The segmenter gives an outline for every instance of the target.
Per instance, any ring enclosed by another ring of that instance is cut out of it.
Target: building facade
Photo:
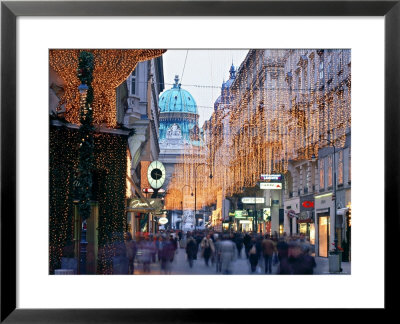
[[[134,129],[135,133],[129,138],[128,143],[130,155],[130,174],[132,182],[127,184],[131,190],[131,205],[127,217],[128,226],[133,235],[137,235],[141,233],[153,233],[158,229],[157,218],[158,211],[152,209],[146,199],[150,199],[152,195],[143,192],[151,188],[147,178],[147,169],[152,161],[158,160],[160,151],[159,144],[159,129],[160,125],[159,100],[159,95],[164,89],[163,61],[161,56],[154,59],[139,63],[129,76],[123,86],[126,90],[126,106],[119,111],[119,120],[125,129]],[[160,205],[161,203],[158,198],[153,204]],[[140,201],[136,201],[139,197]]]
[[[351,59],[350,50],[250,50],[236,73],[234,80],[229,85],[229,94],[217,100],[216,105],[224,108],[214,113],[207,126],[209,135],[209,157],[215,169],[216,176],[210,186],[213,190],[224,187],[226,197],[234,198],[252,194],[264,198],[265,204],[256,208],[270,210],[269,222],[258,216],[259,222],[253,222],[253,230],[262,231],[268,229],[272,233],[304,233],[313,239],[315,246],[319,245],[316,207],[319,203],[318,171],[319,167],[318,159],[335,144],[336,152],[343,150],[350,142],[351,70]],[[281,174],[283,189],[263,190],[259,189],[261,175]],[[344,208],[350,203],[348,188],[343,185],[343,189],[338,187],[337,194],[340,198],[346,191],[347,197],[337,201],[337,206]],[[331,216],[327,247],[334,241],[338,221]],[[345,150],[335,155],[341,166],[346,169],[346,157],[349,153]],[[237,198],[234,208],[247,208],[240,205]],[[330,166],[332,175],[328,176],[332,180],[334,167]],[[339,170],[335,173],[339,176]]]
[[[179,77],[175,76],[174,83],[171,89],[164,91],[159,98],[160,116],[160,126],[159,130],[160,144],[160,152],[159,159],[165,166],[167,174],[165,185],[167,190],[166,201],[166,209],[168,210],[171,228],[180,228],[186,230],[193,230],[197,222],[194,212],[196,201],[197,210],[202,209],[197,206],[197,199],[200,194],[201,188],[198,188],[196,180],[198,163],[198,159],[189,161],[186,158],[193,153],[196,157],[202,156],[203,142],[203,133],[198,124],[199,116],[195,98],[186,90],[182,88],[179,82]],[[192,167],[184,168],[185,161]]]

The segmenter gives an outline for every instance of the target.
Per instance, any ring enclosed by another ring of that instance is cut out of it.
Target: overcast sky
[[[163,56],[165,91],[171,88],[174,82],[175,75],[178,75],[182,84],[182,88],[190,92],[196,101],[199,113],[199,126],[202,127],[205,120],[209,119],[213,110],[213,104],[220,94],[222,82],[229,78],[229,70],[232,62],[237,69],[249,51],[247,50],[206,50],[168,50]]]

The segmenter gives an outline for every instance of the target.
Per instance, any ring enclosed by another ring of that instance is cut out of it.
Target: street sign
[[[243,204],[257,204],[257,203],[261,204],[265,202],[264,197],[243,197],[241,200]]]
[[[263,180],[280,180],[282,179],[282,175],[280,174],[261,174],[260,179]]]
[[[282,188],[282,183],[260,183],[260,189],[277,189],[281,190]]]

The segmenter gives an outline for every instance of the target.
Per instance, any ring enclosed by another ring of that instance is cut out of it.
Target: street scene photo
[[[351,49],[49,49],[49,275],[351,275]]]

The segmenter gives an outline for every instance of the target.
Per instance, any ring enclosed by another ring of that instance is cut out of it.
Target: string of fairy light
[[[65,108],[65,117],[70,123],[79,124],[79,110],[77,109],[80,99],[77,90],[80,82],[76,74],[79,54],[82,51],[93,53],[94,59],[93,81],[92,85],[94,98],[92,106],[93,108],[93,122],[97,125],[104,125],[110,127],[117,127],[116,93],[115,89],[126,80],[136,66],[138,62],[148,60],[159,56],[167,50],[156,49],[129,49],[123,50],[101,49],[78,50],[68,49],[54,49],[49,51],[49,62],[51,66],[65,82],[63,95],[58,106],[58,112]]]
[[[229,89],[222,90],[219,107],[211,116],[204,129],[205,145],[195,149],[186,149],[175,169],[174,176],[177,181],[171,181],[169,192],[176,192],[166,200],[167,208],[177,206],[182,198],[182,184],[188,184],[194,188],[194,169],[199,163],[206,165],[197,169],[197,188],[201,188],[197,195],[198,208],[216,203],[218,195],[231,196],[242,192],[244,187],[254,187],[261,174],[287,172],[290,160],[311,159],[312,154],[318,155],[319,148],[329,145],[327,140],[334,142],[336,147],[343,147],[346,137],[346,131],[351,125],[351,61],[350,50],[251,50],[237,72],[237,76]],[[185,209],[194,206],[189,197]],[[207,177],[212,171],[213,179]]]
[[[81,137],[82,133],[73,128],[67,127],[68,123],[80,125],[82,114],[86,116],[89,111],[93,113],[93,124],[97,130],[101,126],[116,127],[116,89],[132,72],[138,62],[148,60],[161,55],[166,50],[50,50],[49,55],[50,66],[64,81],[64,91],[57,109],[59,111],[65,110],[65,119],[60,119],[62,125],[52,125],[50,129],[50,208],[49,241],[49,268],[51,273],[60,266],[64,248],[69,244],[73,244],[74,222],[74,200],[76,203],[76,189],[81,179],[77,174],[80,148],[87,140],[87,136]],[[126,183],[126,175],[130,170],[130,154],[127,148],[127,137],[110,133],[101,133],[93,130],[93,159],[91,169],[97,176],[98,181],[93,183],[93,190],[97,192],[98,211],[98,254],[97,273],[108,274],[112,273],[112,264],[111,259],[116,253],[115,242],[123,240],[123,234],[126,229],[125,204],[125,198],[128,194]],[[93,91],[93,102],[88,106],[84,95],[80,94],[78,87],[81,82],[77,75],[78,57],[84,51],[92,54],[94,63],[92,87]]]

